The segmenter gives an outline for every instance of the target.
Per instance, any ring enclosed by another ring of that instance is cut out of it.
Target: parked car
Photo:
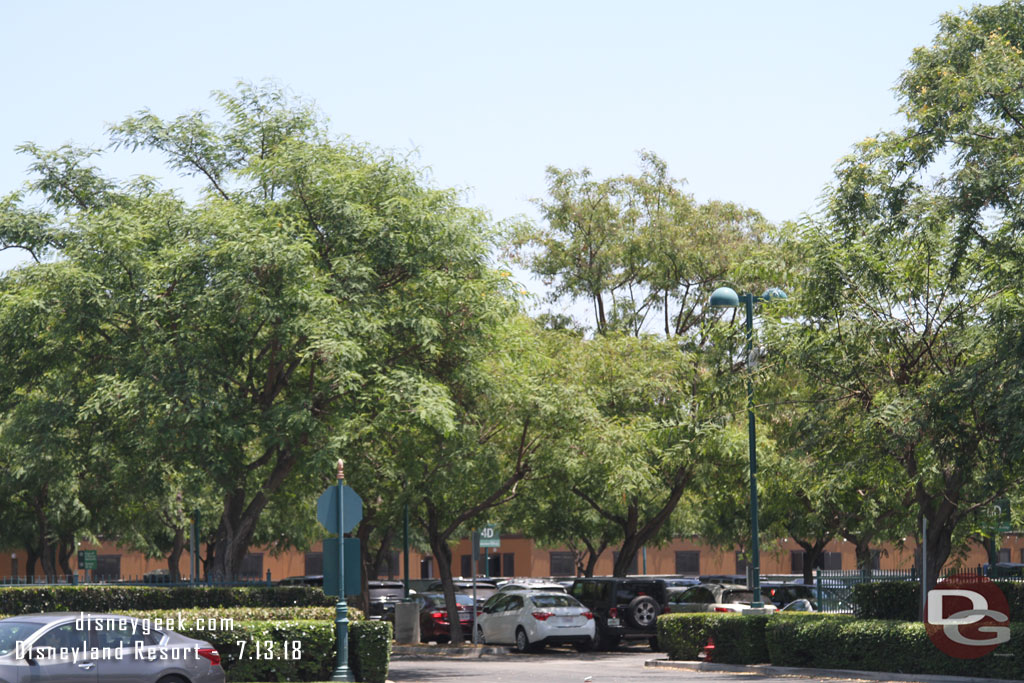
[[[576,599],[564,593],[554,592],[514,591],[501,591],[485,603],[477,620],[477,642],[492,644],[513,644],[518,652],[536,651],[550,644],[571,644],[581,651],[589,651],[594,647],[595,637],[594,614]]]
[[[225,683],[225,674],[218,651],[208,642],[189,638],[168,629],[152,629],[138,618],[111,614],[89,614],[63,612],[21,615],[0,620],[0,681],[131,681],[135,683],[152,683],[175,680],[196,683]]]
[[[498,591],[496,583],[492,580],[478,578],[476,582],[476,593],[478,602],[482,602]],[[452,579],[456,592],[472,595],[473,591],[473,580],[459,577]],[[436,581],[428,585],[427,592],[443,592],[443,585],[441,581]]]
[[[449,618],[444,593],[421,593],[414,596],[414,600],[419,604],[420,625],[422,642],[434,641],[440,643],[447,642],[451,639]],[[474,603],[471,595],[456,593],[456,600],[460,623],[464,633],[467,637],[471,636],[474,622]]]
[[[308,575],[306,576],[296,576],[285,578],[278,582],[278,585],[285,586],[323,586],[324,580],[323,575]]]
[[[666,609],[671,612],[740,612],[749,608],[754,600],[753,592],[743,584],[709,583],[685,588],[674,588],[669,590]],[[766,601],[764,607],[770,611],[774,611],[778,609],[774,603]]]
[[[814,612],[816,611],[811,601],[806,599],[797,599],[785,605],[778,610],[781,612]]]
[[[816,596],[814,587],[803,583],[793,583],[771,581],[760,583],[762,599],[765,603],[770,602],[780,609],[791,602],[798,600],[807,600],[816,611]]]
[[[575,579],[569,592],[595,615],[597,646],[601,649],[615,649],[623,639],[645,639],[657,650],[656,616],[663,612],[668,590],[664,579],[655,578],[607,577],[588,577]]]
[[[523,590],[539,591],[546,592],[567,593],[567,588],[562,584],[544,580],[526,579],[516,579],[503,582],[498,586],[498,593],[505,592]]]
[[[389,620],[386,615],[393,613],[395,604],[402,601],[405,595],[405,587],[403,581],[391,580],[369,580],[368,585],[368,618],[376,620],[383,619],[393,621],[393,617]]]

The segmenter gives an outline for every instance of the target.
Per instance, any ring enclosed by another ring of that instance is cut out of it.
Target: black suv
[[[666,579],[625,577],[576,578],[570,589],[570,594],[591,610],[595,618],[598,648],[605,650],[616,648],[622,639],[647,639],[653,649],[657,649],[656,634],[656,620],[666,604]]]

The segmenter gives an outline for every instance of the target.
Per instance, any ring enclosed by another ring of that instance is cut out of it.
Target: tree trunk
[[[429,534],[430,546],[436,562],[439,576],[441,580],[446,603],[446,610],[448,614],[450,641],[453,645],[461,644],[465,638],[459,617],[452,575],[450,550],[445,540],[436,534]],[[470,609],[475,610],[475,606]]]
[[[26,559],[25,576],[28,583],[34,583],[36,565],[39,558],[39,554],[32,545],[26,545],[25,548],[27,556]]]
[[[73,540],[66,539],[59,542],[58,549],[58,561],[60,568],[64,575],[69,577],[75,574],[70,565],[70,559],[74,552],[75,545]]]
[[[803,581],[807,584],[814,584],[814,579],[813,570],[826,545],[830,539],[818,539],[812,542],[794,538],[795,541],[804,549],[805,553],[803,561]]]
[[[173,583],[181,581],[180,564],[180,560],[185,548],[185,531],[183,527],[175,528],[175,533],[172,544],[172,548],[168,560],[168,564],[169,580]]]
[[[872,572],[873,558],[868,537],[858,537],[847,535],[855,543],[855,549],[857,569],[863,571]]]

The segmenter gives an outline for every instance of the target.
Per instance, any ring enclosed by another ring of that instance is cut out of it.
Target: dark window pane
[[[550,560],[550,576],[573,576],[576,574],[574,553],[570,552],[551,551],[549,554]]]
[[[805,554],[804,551],[798,550],[792,550],[790,553],[791,573],[803,573],[804,559]]]
[[[305,554],[304,571],[305,575],[310,576],[323,575],[323,552],[307,552]]]
[[[676,551],[675,558],[676,574],[700,574],[700,551]]]
[[[239,572],[239,576],[246,578],[262,578],[263,571],[263,553],[247,553],[242,562]]]
[[[998,551],[999,562],[1011,562],[1011,550],[1008,548],[1003,548]]]
[[[461,560],[460,565],[461,563],[460,575],[463,577],[469,578],[473,576],[472,571],[472,555],[462,555],[460,559]]]
[[[827,570],[842,570],[842,554],[838,552],[826,552],[822,554],[822,561],[819,566]]]
[[[119,579],[121,574],[121,555],[117,554],[99,554],[97,557],[97,566],[95,572],[96,577],[100,579]]]
[[[504,553],[502,556],[502,576],[511,577],[515,576],[515,565],[514,561],[515,557],[513,553]]]
[[[426,579],[433,578],[433,561],[432,557],[422,558],[420,564],[420,578]]]
[[[878,549],[870,549],[871,557],[871,570],[880,570],[880,563],[881,551]]]

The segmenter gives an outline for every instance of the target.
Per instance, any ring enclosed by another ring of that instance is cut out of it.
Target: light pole
[[[750,499],[751,513],[751,564],[748,570],[754,601],[751,605],[755,609],[764,607],[760,591],[760,570],[757,471],[756,438],[756,423],[754,409],[752,370],[751,364],[753,347],[753,306],[756,301],[767,301],[775,299],[786,299],[786,294],[779,288],[768,288],[760,298],[750,293],[739,295],[731,287],[718,287],[711,295],[709,305],[713,308],[737,308],[741,300],[745,305],[746,319],[747,383]]]

